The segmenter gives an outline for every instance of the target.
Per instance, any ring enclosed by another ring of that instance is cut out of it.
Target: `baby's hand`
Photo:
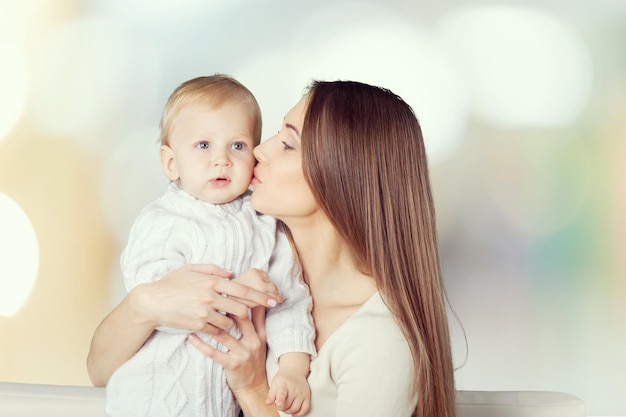
[[[288,414],[291,414],[295,417],[302,417],[309,411],[310,405],[310,389],[305,375],[298,373],[279,370],[271,383],[266,404],[274,404],[281,411]]]

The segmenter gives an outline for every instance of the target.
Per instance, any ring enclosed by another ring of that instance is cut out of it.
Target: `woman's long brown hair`
[[[351,81],[320,82],[315,80],[308,89],[308,105],[304,121],[302,143],[304,174],[318,202],[334,226],[346,240],[363,272],[374,277],[383,298],[407,339],[414,361],[418,403],[413,415],[420,417],[455,417],[455,397],[452,357],[446,311],[446,300],[441,277],[437,245],[434,209],[423,139],[419,123],[411,107],[398,96],[385,89]]]

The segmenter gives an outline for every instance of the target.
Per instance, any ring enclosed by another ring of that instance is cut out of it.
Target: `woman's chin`
[[[264,209],[263,211],[264,204],[262,204],[263,200],[259,194],[259,192],[253,185],[252,188],[252,192],[250,201],[253,208],[258,212],[266,214],[265,213]]]

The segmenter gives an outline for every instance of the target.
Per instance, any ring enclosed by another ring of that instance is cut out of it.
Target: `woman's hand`
[[[270,281],[268,273],[262,270],[254,268],[250,268],[234,279],[230,282],[235,282],[249,287],[274,298],[276,300],[283,301],[278,288],[275,284]],[[246,300],[230,296],[252,308],[258,306],[257,302],[253,304]]]
[[[112,312],[104,318],[94,333],[87,359],[87,368],[92,383],[97,386],[105,386],[114,371],[137,352],[157,326],[171,327],[210,334],[219,333],[219,329],[230,329],[234,323],[231,317],[248,317],[248,306],[272,306],[283,300],[276,294],[270,295],[230,280],[231,273],[213,265],[186,265],[174,271],[157,281],[136,286]]]
[[[189,264],[175,270],[158,281],[136,287],[135,301],[138,315],[155,327],[160,325],[210,334],[214,334],[218,328],[229,329],[234,325],[231,317],[248,317],[248,308],[256,306],[273,306],[282,299],[275,288],[265,293],[229,279],[232,274],[214,265],[199,265]]]
[[[234,318],[235,323],[241,332],[242,336],[239,340],[222,330],[212,334],[215,340],[227,348],[228,352],[223,352],[205,343],[196,334],[191,334],[188,338],[189,342],[202,353],[224,367],[228,384],[243,410],[246,416],[278,416],[275,406],[266,402],[269,390],[265,368],[266,354],[265,311],[263,307],[252,308],[252,318]]]
[[[235,393],[254,389],[261,385],[267,386],[267,381],[265,368],[266,354],[265,329],[265,312],[263,307],[252,308],[252,318],[233,318],[242,335],[239,340],[232,336],[228,332],[220,330],[211,336],[228,350],[224,352],[205,343],[196,334],[189,334],[188,341],[197,349],[211,359],[224,367],[230,389]]]

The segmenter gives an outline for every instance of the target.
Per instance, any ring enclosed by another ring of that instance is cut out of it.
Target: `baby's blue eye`
[[[245,144],[242,142],[236,142],[232,144],[232,149],[235,150],[244,150],[245,148]]]
[[[206,149],[210,148],[210,143],[206,141],[200,141],[196,146],[200,149]]]

